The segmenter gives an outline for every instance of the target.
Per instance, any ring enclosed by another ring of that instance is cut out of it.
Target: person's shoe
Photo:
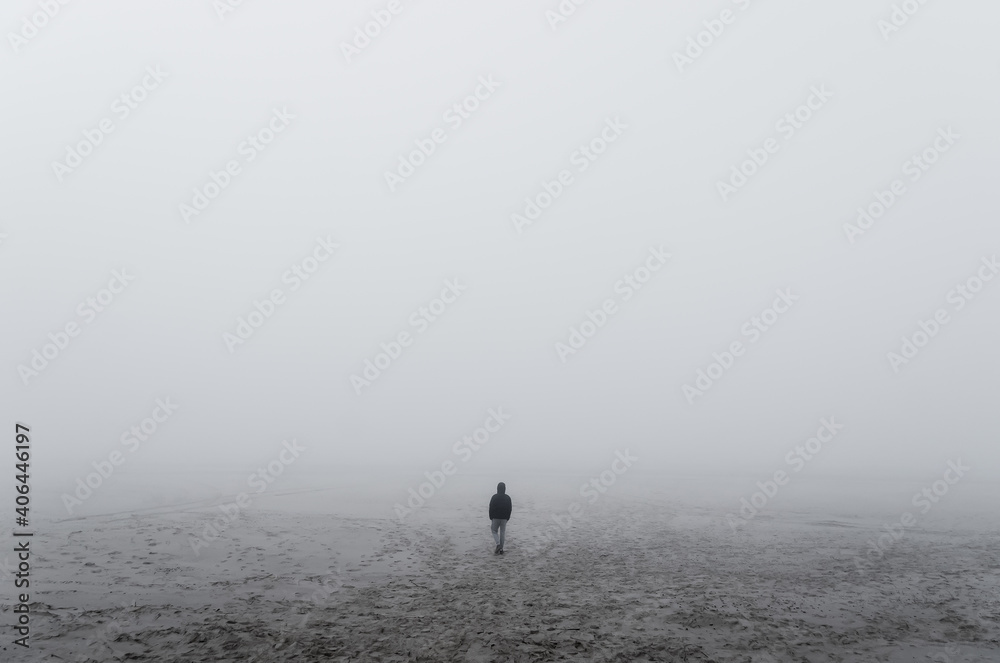
[[[502,550],[499,544],[497,544],[494,553],[495,551],[495,555],[498,554],[502,554]]]
[[[498,551],[498,554],[503,555],[504,553],[504,551],[502,547],[500,547]]]

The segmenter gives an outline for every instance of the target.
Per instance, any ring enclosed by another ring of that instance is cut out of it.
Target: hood
[[[505,494],[505,483],[501,482],[497,484],[497,493],[500,494]]]

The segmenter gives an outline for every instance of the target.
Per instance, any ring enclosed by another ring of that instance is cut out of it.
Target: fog
[[[246,2],[234,7],[202,0],[147,4],[108,0],[64,5],[27,39],[21,19],[42,10],[34,0],[15,0],[2,11],[7,43],[0,67],[3,82],[0,241],[4,417],[32,428],[32,486],[61,514],[60,498],[115,451],[123,455],[106,490],[80,512],[125,510],[233,491],[293,439],[304,449],[277,489],[342,488],[343,508],[366,495],[385,510],[450,460],[476,500],[503,480],[522,494],[564,474],[569,497],[626,451],[638,459],[616,487],[655,488],[732,503],[779,470],[797,471],[789,456],[832,421],[793,481],[824,505],[847,499],[853,480],[895,512],[957,460],[968,466],[969,496],[997,482],[997,248],[1000,49],[993,34],[1000,8],[987,2],[925,4],[897,30],[885,31],[891,2],[584,3],[558,21],[558,2],[454,3],[403,0],[365,47],[350,47],[366,23],[386,14],[387,3]],[[139,443],[123,439],[154,414],[163,420]],[[860,227],[858,208],[885,211]],[[708,46],[691,49],[700,32],[715,29]]]

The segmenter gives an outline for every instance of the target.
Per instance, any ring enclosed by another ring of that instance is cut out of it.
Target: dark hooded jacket
[[[505,484],[501,481],[497,487],[497,493],[492,496],[489,506],[489,519],[509,519],[511,515],[512,505],[511,498],[505,494]]]

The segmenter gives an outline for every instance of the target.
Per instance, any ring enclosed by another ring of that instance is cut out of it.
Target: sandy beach
[[[845,661],[996,661],[1000,655],[1000,560],[993,531],[980,518],[943,518],[907,532],[879,557],[865,552],[889,520],[844,513],[833,519],[777,506],[739,528],[728,527],[722,507],[681,502],[664,495],[611,489],[566,528],[559,491],[513,490],[516,504],[503,557],[494,555],[484,506],[470,496],[471,481],[456,483],[401,520],[376,499],[352,502],[359,515],[330,513],[334,504],[346,504],[344,491],[315,489],[276,491],[222,527],[218,506],[155,507],[130,513],[47,520],[38,527],[32,651],[28,658],[5,642],[4,660],[57,661],[633,661],[708,661],[749,663]],[[193,546],[213,519],[220,525],[215,538]]]

